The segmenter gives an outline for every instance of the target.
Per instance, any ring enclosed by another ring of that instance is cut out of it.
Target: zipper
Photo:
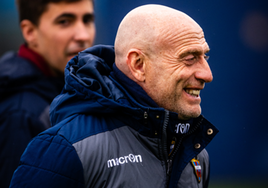
[[[198,127],[199,127],[203,120],[203,118],[201,118],[201,120],[197,123],[195,127],[181,137],[178,143],[178,144],[175,145],[175,148],[173,152],[167,160],[167,172],[168,180],[170,175],[171,174],[172,164],[173,159],[175,155],[178,151],[182,142],[183,139],[187,136],[191,134],[196,131]],[[166,127],[165,126],[165,130],[163,126],[163,131],[167,132],[166,131]],[[167,142],[165,137],[165,143],[167,146]],[[168,147],[163,146],[165,150]],[[165,133],[165,136],[167,136],[167,133]],[[163,152],[167,153],[167,149],[166,151]]]
[[[167,162],[166,167],[167,181],[165,185],[165,187],[168,187],[169,177],[171,171],[172,161],[168,159],[167,141],[167,128],[169,120],[169,111],[167,110],[165,110],[164,125],[163,123],[162,134],[162,140],[161,147],[162,145],[162,149],[161,151],[163,152],[160,152],[162,156],[161,156],[163,160]]]
[[[165,115],[163,127],[162,134],[162,142],[163,152],[163,156],[162,156],[165,161],[169,160],[168,159],[168,155],[167,157],[168,152],[167,147],[167,128],[169,120],[169,111],[167,110],[165,110]]]
[[[167,162],[167,172],[168,180],[170,175],[172,163],[172,159],[168,159]]]

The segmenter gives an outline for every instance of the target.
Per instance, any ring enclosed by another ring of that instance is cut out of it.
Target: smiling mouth
[[[200,90],[194,89],[185,89],[185,92],[192,96],[197,97],[199,97],[200,93]]]

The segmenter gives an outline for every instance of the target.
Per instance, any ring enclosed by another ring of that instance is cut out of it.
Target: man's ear
[[[23,36],[25,40],[30,48],[34,48],[37,47],[37,26],[32,23],[31,21],[27,20],[22,20],[20,24],[21,29],[22,33]]]
[[[137,49],[130,49],[127,55],[127,64],[132,74],[132,76],[134,76],[136,80],[141,81],[139,82],[144,82],[145,80],[145,57],[141,51]]]

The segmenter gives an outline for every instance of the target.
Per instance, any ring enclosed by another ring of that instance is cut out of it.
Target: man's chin
[[[201,114],[201,108],[199,109],[190,111],[186,110],[188,111],[184,111],[178,114],[178,118],[182,120],[188,120],[190,119],[199,117]]]

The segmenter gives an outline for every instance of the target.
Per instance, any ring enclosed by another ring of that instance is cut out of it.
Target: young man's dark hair
[[[35,25],[38,25],[40,16],[47,10],[47,5],[50,3],[62,3],[60,2],[70,3],[80,1],[82,0],[16,0],[18,10],[19,14],[19,19],[20,23],[21,21],[26,19],[30,21]],[[94,0],[91,1],[94,2]]]

